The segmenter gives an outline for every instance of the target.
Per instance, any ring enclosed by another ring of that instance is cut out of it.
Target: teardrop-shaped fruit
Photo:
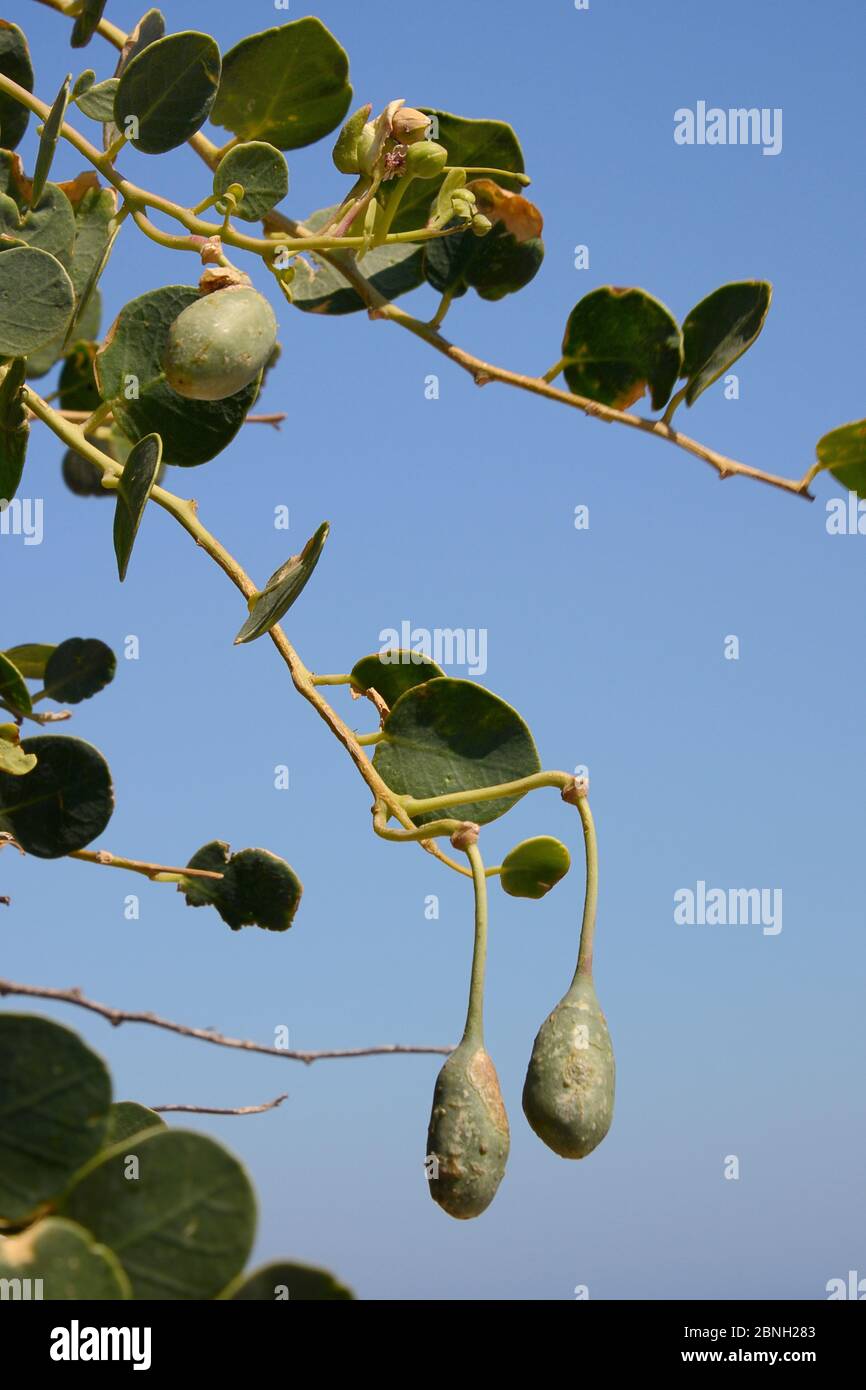
[[[431,1197],[450,1215],[458,1219],[469,1219],[479,1216],[491,1203],[503,1177],[510,1147],[509,1125],[494,1064],[482,1044],[466,1038],[444,1063],[436,1082],[427,1141],[427,1160]]]
[[[609,1032],[590,975],[578,975],[572,986],[541,1027],[534,1044],[523,1091],[523,1109],[534,1132],[555,1152],[565,1158],[584,1158],[604,1139],[611,1125],[614,1104],[615,1064]]]
[[[216,401],[235,394],[255,380],[266,364],[276,344],[277,324],[272,308],[266,299],[251,287],[237,286],[214,291],[191,303],[174,321],[169,329],[163,361],[167,383],[180,395],[195,400]]]

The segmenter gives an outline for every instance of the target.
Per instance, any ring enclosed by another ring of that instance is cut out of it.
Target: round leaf
[[[125,1101],[112,1103],[109,1111],[108,1122],[103,1147],[108,1149],[135,1136],[155,1128],[165,1127],[165,1123],[160,1115],[146,1107],[135,1102]]]
[[[164,463],[183,466],[195,466],[211,460],[229,444],[241,426],[257,394],[259,385],[255,381],[234,395],[214,402],[191,400],[180,396],[167,385],[161,364],[169,327],[182,311],[200,298],[193,286],[177,285],[151,291],[127,303],[113,324],[94,363],[98,386],[103,400],[112,401],[115,419],[127,437],[134,442],[154,432],[165,441]],[[6,257],[0,255],[0,270]]]
[[[120,1142],[89,1165],[66,1196],[63,1213],[84,1226],[116,1253],[132,1284],[133,1296],[139,1300],[203,1300],[215,1298],[239,1272],[248,1257],[254,1237],[256,1218],[255,1198],[248,1176],[238,1161],[218,1143],[198,1133],[168,1128],[152,1130]],[[138,1177],[128,1178],[130,1157],[138,1160]]]
[[[504,783],[526,777],[540,770],[540,761],[529,729],[513,708],[477,684],[466,680],[439,678],[414,687],[398,699],[384,724],[384,740],[377,745],[374,760],[375,768],[394,792],[420,799]],[[450,807],[414,817],[415,825],[423,825],[435,819],[453,817],[482,824],[494,820],[511,808],[521,798],[510,797]]]
[[[206,121],[216,98],[221,69],[219,49],[214,39],[203,33],[188,31],[162,37],[146,47],[124,68],[114,100],[114,123],[122,133],[136,130],[126,124],[131,116],[137,124],[137,133],[132,133],[131,142],[136,149],[149,154],[163,153],[184,144]]]
[[[358,691],[365,692],[373,687],[389,707],[393,707],[401,695],[410,688],[434,678],[444,677],[445,673],[437,664],[420,652],[395,649],[384,653],[375,653],[365,657],[356,663],[351,672],[351,684]]]
[[[113,680],[116,670],[116,658],[112,650],[99,639],[70,638],[57,646],[47,661],[44,680],[45,694],[58,703],[76,704],[95,695]]]
[[[0,195],[0,248],[17,244],[28,245],[51,254],[68,270],[73,252],[75,237],[75,215],[68,197],[58,184],[47,183],[38,202],[33,208],[19,202],[9,194]]]
[[[348,109],[352,93],[348,80],[348,56],[327,28],[316,17],[307,17],[245,38],[225,54],[219,92],[212,114],[214,124],[227,128],[243,140],[264,140],[282,150],[301,148],[324,137],[341,123]]]
[[[548,892],[563,878],[570,868],[571,860],[567,847],[557,839],[546,836],[539,836],[522,842],[508,853],[501,866],[501,884],[505,892],[514,897],[537,899],[542,897]]]
[[[40,1221],[17,1235],[0,1240],[0,1280],[21,1281],[24,1288],[29,1286],[31,1298],[41,1297],[47,1300],[122,1300],[131,1298],[131,1287],[115,1254],[106,1247],[95,1242],[91,1234],[80,1226],[62,1218],[50,1217]]]
[[[653,409],[660,409],[666,404],[679,374],[682,360],[682,336],[677,322],[665,306],[642,290],[605,286],[589,293],[577,305],[569,317],[562,345],[563,357],[569,360],[563,371],[571,392],[622,410],[629,409],[649,387]]]
[[[26,38],[19,26],[4,20],[0,20],[0,73],[14,81],[29,92],[33,91],[34,75]],[[14,150],[20,142],[26,130],[30,115],[29,110],[13,97],[2,92],[0,96],[0,145],[7,150]]]
[[[213,840],[196,852],[186,867],[223,873],[221,881],[196,878],[185,879],[182,886],[189,907],[214,906],[224,921],[234,930],[254,925],[267,930],[282,931],[291,927],[304,891],[300,880],[286,861],[266,850],[249,848],[230,857],[228,843]]]
[[[0,1220],[17,1221],[28,1215],[37,1205],[60,1195],[74,1173],[102,1147],[111,1097],[111,1082],[105,1063],[71,1030],[39,1016],[0,1013]]]
[[[224,195],[232,184],[241,184],[245,193],[236,210],[236,215],[246,221],[259,221],[287,195],[289,184],[289,171],[285,158],[273,145],[260,141],[252,141],[239,145],[228,151],[221,161],[215,173],[213,183],[214,194]]]
[[[222,1297],[235,1301],[345,1301],[355,1299],[352,1291],[340,1283],[334,1275],[328,1271],[297,1263],[277,1261],[251,1273],[225,1291]]]
[[[764,281],[732,282],[717,289],[691,310],[683,324],[684,355],[682,373],[688,384],[685,400],[689,406],[747,350],[761,332],[771,302],[772,286]]]
[[[859,420],[839,427],[823,436],[817,446],[817,459],[845,488],[857,493],[859,497],[866,497],[866,420]]]
[[[0,356],[25,356],[59,334],[65,332],[71,318],[75,302],[73,287],[67,272],[54,256],[44,251],[27,246],[16,247],[0,254]]]
[[[109,766],[98,750],[80,739],[64,736],[37,736],[21,742],[23,752],[37,756],[37,766],[25,776],[16,778],[0,772],[0,827],[8,828],[26,852],[41,858],[57,858],[85,847],[105,829],[113,810],[113,790]]]

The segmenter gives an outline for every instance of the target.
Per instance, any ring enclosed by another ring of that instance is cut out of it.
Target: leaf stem
[[[441,809],[510,797],[519,797],[533,790],[550,787],[563,789],[573,783],[574,775],[558,771],[543,771],[524,778],[505,783],[450,793],[435,797],[419,799],[409,796],[398,797],[402,806],[413,818]]]
[[[187,878],[222,879],[224,874],[218,872],[187,868],[176,868],[118,856],[106,851],[77,850],[69,853],[67,857],[94,864],[118,868],[141,874],[153,881],[174,882]],[[162,876],[171,874],[171,879]]]
[[[463,1041],[483,1045],[483,1009],[488,927],[488,902],[486,876],[482,857],[477,843],[467,847],[466,852],[471,868],[474,892],[475,909],[473,958],[471,970],[469,999]]]

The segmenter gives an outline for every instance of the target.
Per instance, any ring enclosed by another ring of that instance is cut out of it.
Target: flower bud
[[[471,225],[471,229],[474,235],[481,237],[486,236],[492,229],[493,225],[489,218],[482,214],[477,214],[472,218]]]
[[[334,164],[341,173],[349,174],[361,172],[359,144],[372,109],[372,105],[368,103],[353,114],[344,125],[334,147],[332,156]]]
[[[428,141],[421,141],[407,146],[405,167],[408,176],[423,179],[431,179],[437,177],[447,163],[448,155],[447,150],[439,143]]]
[[[393,138],[404,144],[413,144],[426,139],[428,131],[431,125],[431,117],[416,109],[405,107],[397,111],[393,118],[391,131]]]

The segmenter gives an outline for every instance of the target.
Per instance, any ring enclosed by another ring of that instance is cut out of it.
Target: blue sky
[[[290,1255],[331,1266],[365,1298],[569,1300],[580,1284],[595,1298],[822,1298],[828,1280],[864,1268],[862,722],[864,536],[828,536],[825,504],[839,489],[819,478],[814,505],[738,479],[721,484],[708,467],[660,443],[495,386],[483,390],[407,334],[365,318],[317,319],[276,304],[284,352],[261,406],[289,413],[281,433],[251,426],[218,461],[169,480],[254,575],[263,579],[327,517],[333,528],[323,560],[286,630],[312,669],[347,670],[390,626],[487,629],[489,686],[525,715],[547,767],[589,766],[602,861],[596,980],[618,1058],[617,1112],[608,1140],[581,1164],[559,1161],[527,1129],[519,1098],[533,1037],[573,970],[583,886],[578,821],[550,791],[525,802],[484,834],[491,862],[527,834],[555,833],[571,844],[577,868],[543,903],[510,900],[493,884],[486,1030],[512,1122],[511,1163],[495,1204],[475,1223],[453,1223],[428,1199],[422,1165],[436,1058],[414,1057],[300,1065],[233,1054],[46,1005],[109,1058],[120,1095],[147,1103],[250,1104],[290,1091],[279,1112],[203,1124],[248,1162],[262,1202],[257,1258]],[[772,472],[800,476],[825,430],[866,414],[862,319],[863,123],[849,59],[866,37],[862,5],[839,0],[830,19],[806,0],[640,3],[441,3],[428,13],[339,1],[314,10],[349,50],[357,102],[394,99],[514,123],[546,222],[546,261],[531,288],[496,305],[461,299],[446,323],[456,342],[507,367],[538,374],[557,360],[566,315],[597,284],[641,285],[682,315],[717,284],[756,276],[774,282],[774,301],[763,337],[738,366],[739,400],[714,386],[678,421],[689,434]],[[244,605],[165,513],[147,515],[125,586],[116,583],[108,502],[73,499],[59,480],[60,444],[37,430],[22,491],[45,499],[44,544],[0,538],[6,644],[93,634],[121,650],[127,634],[140,638],[141,659],[121,662],[114,686],[75,713],[74,730],[103,748],[116,776],[117,812],[100,845],[128,855],[179,863],[213,836],[282,853],[305,880],[306,896],[291,934],[231,933],[212,912],[187,910],[174,891],[80,864],[2,858],[3,974],[267,1041],[283,1023],[298,1048],[457,1041],[464,1015],[473,919],[468,887],[416,848],[381,844],[369,832],[369,793],[316,716],[296,697],[269,642],[233,648]],[[783,109],[783,152],[675,144],[674,111],[697,104]],[[696,885],[781,889],[784,929],[676,925],[673,894]],[[114,55],[98,40],[82,55],[65,48],[64,22],[38,5],[11,5],[36,54],[38,94],[50,101],[68,69],[113,72]],[[195,263],[149,245],[127,227],[104,281],[108,314],[146,288],[198,278]],[[290,155],[289,211],[301,216],[342,194],[328,143]],[[205,167],[186,149],[159,161],[126,151],[131,177],[192,203],[210,191]],[[223,47],[286,16],[262,1],[212,8],[213,31]],[[203,7],[173,0],[172,27],[199,27]],[[334,691],[335,705],[362,730],[371,714]],[[131,28],[139,7],[115,0],[109,17]],[[291,508],[290,538],[272,526],[277,504]],[[140,892],[140,920],[124,920],[124,897]],[[575,245],[590,246],[590,269],[574,269]],[[274,790],[275,765],[289,766],[289,791]],[[439,922],[425,920],[425,898],[440,895]],[[418,291],[415,312],[433,313],[434,294]],[[440,375],[439,400],[424,398],[428,373]],[[739,1157],[740,1180],[724,1180],[726,1156]],[[574,530],[576,506],[589,507],[589,530]],[[739,637],[740,660],[723,658],[727,636]],[[78,156],[62,151],[61,174],[79,171]]]

